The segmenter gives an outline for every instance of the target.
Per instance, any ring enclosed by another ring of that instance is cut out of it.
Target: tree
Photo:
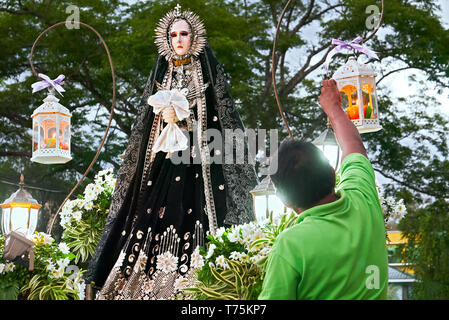
[[[407,239],[408,243],[402,246],[404,250],[403,255],[404,259],[411,264],[419,281],[415,282],[413,288],[413,298],[418,299],[449,299],[449,204],[445,201],[439,200],[425,207],[409,213],[400,223],[400,228]]]
[[[43,94],[30,95],[30,85],[38,79],[31,75],[28,60],[31,45],[38,34],[51,25],[67,18],[66,8],[73,3],[79,7],[81,21],[91,25],[103,36],[111,52],[117,79],[117,101],[113,124],[103,151],[88,178],[101,168],[108,166],[120,167],[119,156],[123,151],[138,109],[142,92],[156,55],[156,48],[153,42],[154,28],[158,21],[177,1],[141,1],[131,4],[119,0],[105,1],[24,1],[1,0],[0,8],[0,61],[0,178],[13,182],[22,170],[30,178],[29,183],[68,192],[90,163],[105,129],[112,99],[111,77],[107,57],[95,34],[83,27],[78,30],[54,29],[40,41],[33,57],[37,70],[54,78],[61,73],[67,76],[66,92],[62,101],[72,112],[73,134],[72,138],[73,160],[62,166],[48,166],[30,163],[31,129],[30,113],[40,104]],[[430,0],[391,0],[386,2],[383,27],[367,45],[379,53],[380,61],[369,61],[378,72],[378,89],[381,121],[384,128],[381,132],[363,135],[375,170],[392,182],[385,187],[389,193],[400,192],[410,204],[422,205],[426,198],[441,199],[449,190],[448,150],[446,134],[449,128],[447,117],[438,112],[439,105],[424,90],[432,85],[442,89],[448,85],[449,33],[442,25],[437,15],[438,7]],[[366,26],[366,7],[373,4],[373,0],[296,0],[291,3],[282,22],[275,59],[277,85],[281,102],[294,135],[299,138],[314,139],[324,127],[326,119],[318,103],[320,82],[325,76],[322,66],[333,38],[351,40],[357,35],[365,36],[371,32]],[[273,95],[271,73],[271,54],[274,30],[286,1],[262,0],[193,0],[180,3],[201,15],[205,23],[209,40],[228,76],[233,96],[247,128],[279,129],[283,138],[286,134]],[[428,77],[421,93],[413,97],[393,98],[383,80],[392,74],[405,70],[417,70]],[[336,55],[331,65],[331,74],[344,60],[344,56]],[[0,183],[1,200],[9,195],[8,187]]]

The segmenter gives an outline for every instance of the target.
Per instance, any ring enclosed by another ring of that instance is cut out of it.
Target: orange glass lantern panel
[[[357,88],[355,86],[351,85],[345,85],[340,91],[342,98],[342,104],[343,108],[351,120],[358,119],[359,119],[359,115],[358,100]]]
[[[364,109],[367,109],[365,117],[367,119],[375,119],[378,117],[377,110],[378,110],[377,106],[377,102],[374,96],[374,88],[369,84],[367,83],[362,85],[362,90]]]
[[[70,126],[68,122],[63,120],[60,122],[59,141],[59,149],[65,150],[69,150],[70,134]]]

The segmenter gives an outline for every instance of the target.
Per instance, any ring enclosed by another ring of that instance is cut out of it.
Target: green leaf
[[[0,290],[0,300],[17,300],[19,292],[19,285],[16,283],[14,283],[7,287],[2,287]]]

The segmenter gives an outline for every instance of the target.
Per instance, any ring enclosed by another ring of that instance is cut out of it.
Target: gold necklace
[[[177,66],[189,64],[191,62],[191,58],[189,57],[186,58],[181,60],[172,60],[174,66]]]

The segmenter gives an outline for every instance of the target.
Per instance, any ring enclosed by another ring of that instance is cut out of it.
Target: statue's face
[[[171,44],[174,50],[178,56],[183,56],[187,53],[190,48],[191,44],[191,32],[189,24],[184,20],[179,20],[172,25],[170,29],[170,36]]]

